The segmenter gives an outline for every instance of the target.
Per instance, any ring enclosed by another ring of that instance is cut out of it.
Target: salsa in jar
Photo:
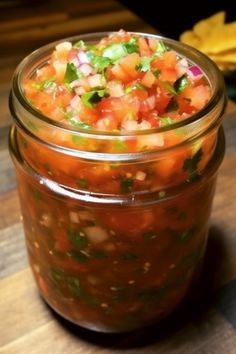
[[[52,308],[67,319],[83,327],[99,331],[116,332],[131,330],[159,321],[173,311],[185,297],[194,281],[203,257],[206,245],[209,221],[217,173],[224,154],[224,137],[221,124],[225,103],[224,83],[220,72],[211,60],[196,50],[178,42],[163,37],[147,34],[129,33],[122,30],[114,33],[99,33],[84,35],[48,45],[39,49],[27,57],[18,67],[14,76],[10,100],[10,107],[14,122],[10,135],[10,149],[16,170],[29,260],[36,282],[43,297]]]

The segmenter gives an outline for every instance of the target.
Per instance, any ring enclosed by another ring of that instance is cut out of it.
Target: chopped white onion
[[[83,221],[92,221],[96,219],[94,217],[93,214],[88,211],[84,210],[86,211],[79,211],[78,214],[80,220]]]
[[[188,63],[186,59],[187,58],[182,58],[182,59],[178,61],[177,66],[176,64],[177,76],[178,78],[185,74],[186,74],[188,67]]]
[[[146,129],[151,129],[151,123],[146,120],[143,120],[139,125],[139,129],[145,130]]]
[[[124,90],[122,84],[119,82],[114,81],[110,81],[107,85],[108,91],[111,97],[120,97],[124,95]]]
[[[91,243],[96,244],[103,242],[109,238],[107,231],[99,226],[93,226],[89,227],[86,227],[83,229],[88,238]]]
[[[65,51],[63,50],[67,51],[71,50],[72,46],[71,42],[69,42],[65,41],[65,42],[60,43],[56,46],[56,50],[59,51]]]
[[[122,123],[122,128],[125,130],[130,131],[134,130],[138,130],[138,124],[136,120],[127,120]]]
[[[74,57],[71,61],[70,59],[70,63],[72,63],[78,68],[80,65],[81,64],[78,58],[79,57]]]
[[[83,50],[79,50],[77,56],[81,64],[87,63],[91,63],[90,62],[87,55]]]
[[[88,79],[88,84],[89,84],[91,88],[96,87],[100,87],[104,86],[104,80],[101,74],[94,74],[96,75],[89,76]]]
[[[87,76],[91,74],[93,70],[92,66],[88,64],[85,63],[79,66],[79,70],[81,71],[84,76]]]
[[[137,171],[136,176],[135,174],[135,179],[139,181],[144,181],[146,177],[146,173],[142,171]]]
[[[74,211],[70,211],[69,214],[70,221],[74,223],[79,223],[79,220],[78,213]]]
[[[155,107],[156,103],[156,99],[154,95],[150,96],[144,101],[145,106],[146,105],[147,106],[148,110],[153,110]]]
[[[156,134],[152,134],[145,136],[139,136],[138,139],[138,145],[140,149],[150,148],[159,147],[160,147],[164,145],[164,139],[162,134],[160,133]]]
[[[63,62],[61,62],[57,60],[55,62],[54,60],[53,67],[54,67],[56,71],[56,75],[59,80],[64,78],[64,77],[66,70],[67,64]]]
[[[81,86],[78,87],[77,88],[76,86],[75,91],[77,95],[81,95],[85,93],[87,91]]]
[[[70,106],[73,108],[77,108],[79,105],[81,100],[79,96],[77,95],[76,95],[71,99],[70,104]]]

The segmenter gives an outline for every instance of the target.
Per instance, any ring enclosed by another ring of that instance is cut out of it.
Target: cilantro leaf
[[[99,102],[103,97],[107,96],[107,92],[105,89],[101,89],[99,90],[95,90],[85,93],[81,95],[82,103],[83,101],[84,105],[90,108],[93,108],[95,104]]]
[[[91,62],[95,69],[99,72],[101,72],[108,67],[111,63],[111,62],[110,58],[106,57],[97,56],[93,56],[91,59]]]
[[[180,78],[176,80],[174,84],[174,88],[177,94],[178,93],[179,93],[183,91],[189,84],[190,83],[189,80],[185,74],[180,77]]]
[[[91,125],[88,124],[84,122],[79,121],[75,118],[71,112],[65,112],[64,115],[65,119],[72,125],[81,129],[91,129]]]
[[[130,41],[123,44],[123,45],[125,48],[128,54],[130,54],[138,51],[137,40],[136,38],[131,38],[131,40]]]
[[[142,57],[140,61],[140,63],[141,64],[137,65],[137,70],[141,72],[146,72],[150,70],[150,64],[151,58],[146,57]]]
[[[103,53],[103,57],[109,58],[113,64],[115,62],[128,54],[130,54],[138,51],[137,43],[135,38],[132,38],[129,42],[123,43],[114,43],[109,45],[104,49]]]
[[[138,82],[134,84],[126,87],[125,89],[125,93],[127,93],[127,94],[133,91],[134,90],[138,89],[139,90],[146,90],[146,87],[140,83]]]
[[[55,81],[56,78],[54,77],[41,81],[42,82],[38,83],[37,82],[32,84],[32,87],[38,91],[41,91],[49,89]]]
[[[67,232],[71,245],[75,247],[77,249],[82,249],[86,248],[88,244],[88,240],[86,236],[78,230],[68,230]]]
[[[188,158],[184,161],[183,168],[184,171],[188,172],[189,176],[189,180],[191,181],[197,178],[199,174],[198,173],[197,168],[198,164],[200,161],[203,153],[201,148],[190,158]]]
[[[134,182],[133,178],[124,176],[122,176],[121,179],[120,184],[121,192],[124,193],[125,193],[129,192],[131,187],[133,186]]]
[[[168,49],[164,43],[164,42],[160,40],[158,43],[156,50],[154,55],[157,55],[158,56],[163,53],[167,51],[168,51]]]
[[[177,93],[174,86],[167,81],[162,81],[162,84],[165,90],[172,95],[176,95]]]
[[[74,44],[73,47],[76,48],[83,49],[83,50],[87,49],[87,47],[84,41],[82,40],[80,40]]]
[[[78,70],[74,64],[75,63],[67,63],[66,72],[65,71],[64,82],[65,84],[69,84],[73,81],[79,79],[83,77],[83,74]]]
[[[175,120],[169,117],[163,117],[159,118],[161,125],[161,127],[168,126],[166,125],[174,124],[175,122]]]
[[[166,108],[166,112],[170,112],[175,111],[179,108],[178,102],[174,99],[172,99],[169,103]]]

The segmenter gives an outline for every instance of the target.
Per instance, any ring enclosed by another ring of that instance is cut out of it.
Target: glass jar
[[[209,220],[218,169],[224,154],[224,136],[221,125],[225,102],[224,82],[218,69],[208,58],[194,49],[175,41],[157,36],[152,36],[159,39],[202,69],[211,87],[212,97],[202,110],[183,121],[156,129],[122,133],[87,131],[67,126],[52,120],[33,108],[24,96],[22,85],[25,79],[31,77],[37,69],[45,65],[56,43],[39,49],[24,59],[15,72],[10,99],[10,108],[14,121],[10,134],[10,150],[16,169],[29,261],[41,295],[54,310],[67,319],[83,327],[98,331],[117,332],[130,330],[151,324],[167,316],[181,303],[195,280],[206,246]],[[67,39],[73,42],[81,39],[94,42],[108,33],[97,33]]]

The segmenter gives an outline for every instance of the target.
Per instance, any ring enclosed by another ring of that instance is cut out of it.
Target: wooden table
[[[7,106],[7,98],[10,85],[10,78],[17,63],[28,53],[38,46],[60,37],[91,31],[123,28],[155,33],[156,31],[118,3],[106,0],[97,2],[96,0],[76,1],[65,2],[61,0],[56,2],[50,1],[33,2],[23,8],[15,4],[14,8],[0,8],[0,71],[0,101],[1,105],[0,128],[0,203],[1,207],[0,220],[0,354],[50,354],[129,353],[214,354],[236,354],[236,191],[236,105],[229,104],[224,121],[227,145],[226,155],[220,171],[211,222],[211,226],[205,264],[197,298],[192,299],[171,318],[160,326],[121,335],[107,335],[86,331],[68,323],[54,315],[39,297],[27,263],[22,225],[13,166],[8,154],[7,135],[11,121]]]

